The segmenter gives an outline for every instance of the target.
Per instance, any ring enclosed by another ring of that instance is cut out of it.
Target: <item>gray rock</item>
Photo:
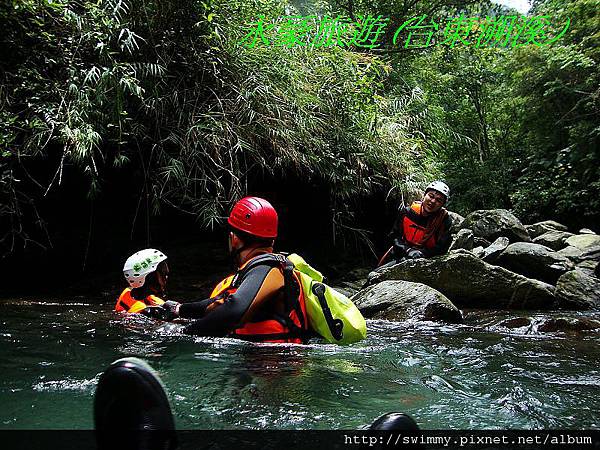
[[[494,241],[491,245],[484,249],[483,253],[481,257],[483,260],[489,263],[493,263],[504,250],[508,247],[509,243],[509,239],[505,237],[500,237]]]
[[[600,308],[600,279],[594,276],[592,276],[581,270],[575,269],[564,274],[558,279],[555,292],[559,307],[564,309],[587,310]]]
[[[526,225],[525,227],[529,234],[531,238],[537,237],[549,231],[567,231],[567,227],[555,221],[547,220],[548,221],[538,222],[532,225]]]
[[[486,239],[479,237],[474,237],[474,245],[475,247],[480,246],[484,248],[486,248],[491,245],[491,242]]]
[[[579,230],[578,234],[596,234],[595,232],[588,228],[581,228],[583,229]]]
[[[507,269],[525,276],[550,283],[555,283],[562,274],[573,269],[574,265],[569,259],[540,244],[519,242],[510,245],[499,255],[495,263]]]
[[[530,238],[527,232],[521,223],[513,214],[506,210],[502,209],[497,209],[493,210],[481,210],[475,211],[467,216],[462,224],[461,228],[470,228],[473,232],[474,236],[484,238],[492,242],[499,237],[504,236],[509,238],[510,242],[517,242],[521,241],[530,242]]]
[[[600,236],[595,234],[578,234],[580,235],[575,235],[571,237],[566,240],[567,245],[573,246],[578,248],[582,250],[585,250],[592,247],[600,246]]]
[[[423,283],[441,292],[456,305],[473,308],[510,309],[549,309],[553,307],[555,302],[553,291],[553,286],[536,280],[532,280],[503,268],[491,265],[481,260],[466,250],[457,250],[452,253],[428,259],[407,260],[374,274],[370,282],[374,283],[386,280],[403,280]]]
[[[537,327],[537,331],[544,332],[578,332],[592,330],[596,330],[600,328],[600,321],[588,318],[565,318],[561,317],[559,318],[552,318],[544,319]]]
[[[550,248],[556,251],[563,249],[567,246],[566,240],[570,237],[575,235],[572,233],[561,231],[556,231],[552,230],[554,231],[549,231],[533,239],[534,243],[540,244]]]
[[[468,229],[461,229],[454,237],[451,245],[449,250],[452,250],[460,248],[469,250],[473,250],[473,234],[472,230]]]
[[[453,232],[455,232],[460,229],[463,221],[464,221],[464,217],[459,214],[452,211],[448,211],[448,213],[452,220],[452,228]]]
[[[600,246],[591,246],[582,251],[578,258],[579,261],[593,260],[594,261],[600,261]]]
[[[580,262],[576,264],[575,269],[578,269],[583,271],[589,275],[590,275],[597,276],[595,275],[598,269],[598,264],[600,264],[596,261],[590,260],[586,260]]]
[[[568,258],[572,260],[576,260],[583,254],[582,250],[572,246],[568,246],[558,251],[557,253]]]
[[[352,300],[365,317],[401,321],[410,319],[415,320],[430,320],[454,323],[462,322],[462,313],[444,295],[432,288],[423,284],[404,281],[384,281],[368,288],[355,295]]]

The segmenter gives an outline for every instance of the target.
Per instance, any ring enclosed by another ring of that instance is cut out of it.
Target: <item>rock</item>
[[[567,246],[566,240],[570,237],[575,235],[572,233],[561,231],[556,231],[552,230],[554,231],[549,231],[533,239],[534,243],[540,244],[550,248],[556,251],[563,249]]]
[[[599,329],[600,327],[600,321],[587,318],[548,318],[550,319],[545,319],[537,326],[537,330],[543,332],[576,332]]]
[[[503,268],[491,265],[481,260],[466,250],[457,250],[452,253],[428,259],[407,260],[391,267],[385,268],[379,273],[372,272],[370,282],[374,283],[386,280],[403,280],[423,283],[441,292],[456,305],[473,308],[510,309],[551,309],[554,305],[553,286],[536,280],[532,280]]]
[[[566,241],[567,245],[573,246],[585,251],[587,249],[591,247],[600,246],[600,236],[595,234],[580,234],[569,237]]]
[[[579,230],[578,234],[596,234],[595,232],[590,229],[586,228],[582,228],[584,229]]]
[[[591,246],[582,251],[578,258],[579,261],[593,260],[594,261],[600,261],[600,246]]]
[[[473,250],[473,234],[472,230],[468,229],[461,229],[454,237],[451,245],[450,250],[461,248],[469,250]]]
[[[562,274],[573,269],[574,265],[569,259],[546,247],[539,244],[519,242],[510,245],[499,255],[495,263],[507,269],[529,277],[554,284]]]
[[[485,261],[489,263],[493,263],[504,250],[508,247],[509,243],[509,239],[505,237],[500,237],[494,241],[491,245],[484,249],[481,258]]]
[[[558,279],[555,292],[559,307],[564,309],[587,310],[600,308],[600,279],[581,270],[575,269],[564,274]]]
[[[581,270],[589,275],[594,276],[596,276],[596,273],[598,269],[598,264],[600,264],[596,261],[588,260],[587,261],[583,261],[576,264],[575,269]]]
[[[548,221],[539,222],[532,225],[526,225],[525,227],[529,234],[531,238],[537,237],[549,231],[568,231],[567,227],[555,221],[547,220]]]
[[[354,296],[352,300],[365,317],[392,320],[432,320],[453,323],[462,322],[462,313],[444,295],[432,288],[423,284],[406,281],[383,281],[360,292]]]
[[[557,253],[568,258],[572,260],[576,260],[583,254],[582,250],[572,246],[568,246],[558,251]]]
[[[486,239],[479,237],[474,237],[474,246],[480,246],[484,248],[485,248],[491,245],[491,242]]]
[[[504,327],[509,328],[519,328],[532,325],[531,324],[531,319],[527,317],[515,317],[517,318],[506,319],[496,325]]]
[[[509,237],[510,242],[517,242],[521,241],[530,242],[530,238],[527,232],[521,223],[513,214],[506,210],[502,209],[497,209],[493,210],[481,210],[475,211],[467,216],[462,224],[461,228],[470,228],[473,232],[474,236],[484,238],[490,241],[494,240],[501,236]]]
[[[448,211],[448,213],[452,220],[452,228],[453,232],[454,232],[460,229],[462,224],[464,220],[464,217],[459,214],[452,211]]]

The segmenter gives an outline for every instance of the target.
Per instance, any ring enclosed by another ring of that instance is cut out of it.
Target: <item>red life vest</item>
[[[297,276],[290,269],[287,275],[283,266],[285,258],[277,260],[280,255],[271,254],[267,255],[259,255],[246,262],[236,273],[225,278],[213,289],[210,298],[215,298],[222,296],[223,300],[216,300],[222,303],[226,297],[237,291],[237,281],[244,270],[249,270],[258,265],[266,264],[276,267],[280,267],[284,276],[284,291],[286,299],[286,315],[282,316],[273,311],[273,318],[254,322],[247,322],[233,330],[232,335],[241,339],[261,342],[278,343],[303,343],[308,329],[308,321],[304,298]],[[295,290],[286,285],[294,282],[299,289]],[[291,281],[290,276],[295,277]],[[261,258],[260,262],[257,258]]]
[[[407,242],[416,247],[422,247],[430,249],[436,245],[439,234],[447,212],[443,209],[426,221],[426,226],[419,225],[417,221],[421,214],[422,203],[419,201],[413,203],[404,216],[403,221],[403,228],[404,238]],[[419,221],[423,223],[423,218]]]
[[[138,300],[132,297],[131,293],[132,289],[126,287],[119,297],[116,303],[114,310],[118,312],[125,311],[129,313],[137,313],[143,310],[147,306],[156,306],[161,305],[165,302],[161,299],[153,295],[149,295],[142,300]]]

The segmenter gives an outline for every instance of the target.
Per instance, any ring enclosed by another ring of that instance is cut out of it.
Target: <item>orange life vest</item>
[[[225,278],[213,289],[210,298],[222,297],[224,299],[217,301],[222,303],[226,297],[236,292],[237,288],[236,283],[243,271],[262,264],[266,264],[281,268],[284,276],[284,289],[286,300],[286,307],[287,315],[284,317],[274,312],[272,319],[263,320],[255,322],[247,322],[233,330],[232,335],[241,339],[263,342],[278,343],[303,343],[308,329],[308,321],[303,293],[296,275],[290,267],[282,267],[286,258],[281,255],[271,254],[265,258],[266,255],[259,255],[246,262],[236,273]],[[296,285],[298,289],[292,289],[291,283]]]
[[[403,219],[403,225],[404,239],[409,243],[416,247],[422,247],[430,249],[435,246],[446,214],[446,210],[442,209],[434,216],[427,221],[427,226],[420,225],[414,220],[421,215],[422,202],[417,201],[412,203],[410,208],[405,215]]]
[[[118,312],[125,311],[129,313],[138,313],[144,309],[148,306],[156,306],[161,305],[165,302],[161,299],[153,295],[149,295],[142,300],[138,300],[132,297],[131,293],[132,289],[130,288],[125,288],[119,297],[115,306],[114,310]]]

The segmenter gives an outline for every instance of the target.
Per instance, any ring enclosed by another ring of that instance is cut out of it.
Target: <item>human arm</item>
[[[283,287],[283,276],[279,268],[266,265],[258,265],[242,275],[237,290],[233,293],[218,299],[210,305],[206,306],[204,316],[186,327],[184,331],[185,333],[203,336],[224,336],[231,332],[240,324],[248,321],[262,304]],[[180,312],[182,317],[188,314],[187,308],[181,305]]]

